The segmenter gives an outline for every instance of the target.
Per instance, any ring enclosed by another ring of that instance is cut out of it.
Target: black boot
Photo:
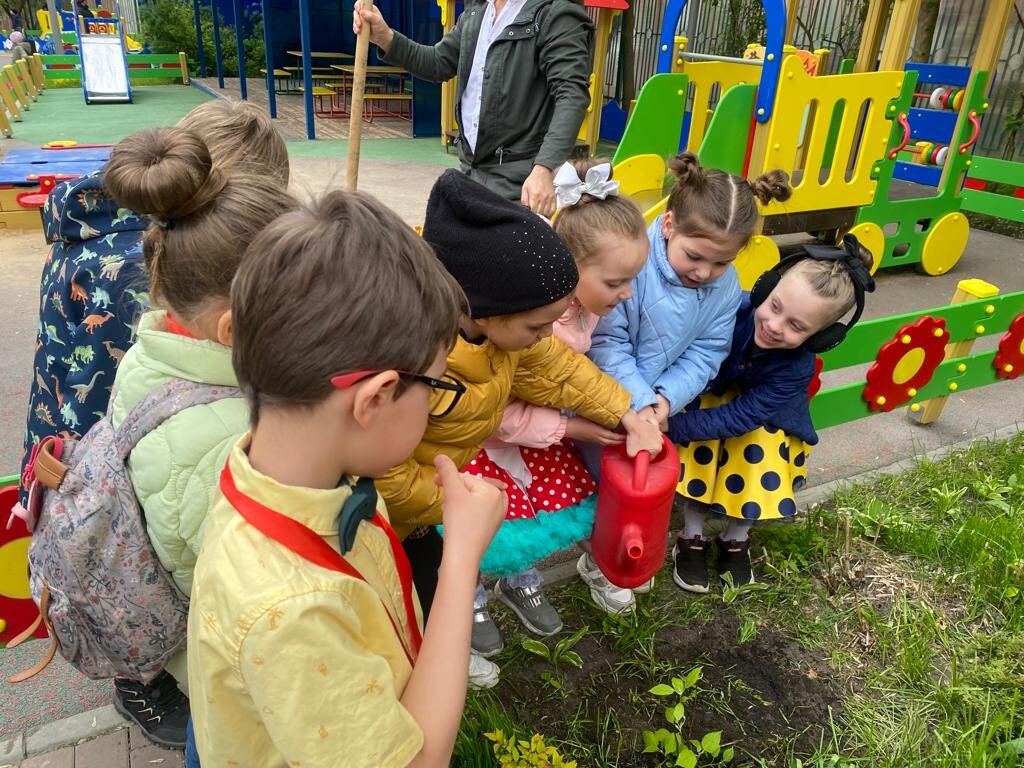
[[[743,541],[728,541],[717,539],[718,555],[718,569],[720,574],[729,573],[732,578],[732,584],[737,587],[755,582],[749,554],[749,540]]]
[[[687,591],[703,594],[709,592],[709,579],[706,561],[707,542],[698,535],[690,539],[684,539],[680,537],[673,548],[673,558],[674,562],[673,581],[681,588]]]
[[[163,672],[148,685],[123,678],[114,678],[115,693],[113,703],[116,710],[127,719],[137,724],[150,742],[157,746],[169,749],[185,749],[186,729],[190,711],[188,698],[182,693],[173,677]]]

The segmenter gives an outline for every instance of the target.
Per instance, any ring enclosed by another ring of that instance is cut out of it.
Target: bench
[[[339,116],[342,112],[339,96],[336,90],[323,86],[314,86],[312,92],[314,103],[314,114],[321,116]],[[323,100],[326,96],[329,100],[329,107],[325,109]],[[298,90],[299,93],[305,93],[304,87],[300,86]]]

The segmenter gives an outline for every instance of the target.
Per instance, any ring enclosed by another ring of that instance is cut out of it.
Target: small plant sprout
[[[757,582],[738,586],[734,586],[732,575],[727,572],[723,572],[720,577],[724,583],[722,598],[724,603],[729,604],[735,602],[742,594],[752,592],[768,590],[768,585]]]
[[[686,704],[699,693],[698,683],[702,673],[702,667],[694,667],[683,677],[673,677],[669,684],[659,684],[650,689],[649,694],[670,699],[663,715],[673,730],[664,728],[643,732],[644,753],[663,755],[662,765],[694,768],[703,757],[705,765],[730,763],[734,756],[734,747],[721,748],[722,731],[707,732],[701,739],[685,739],[681,733],[686,719]]]
[[[564,760],[555,747],[546,744],[543,736],[535,733],[530,740],[518,739],[514,736],[506,737],[502,730],[484,733],[485,738],[493,742],[493,750],[499,765],[505,768],[576,768],[577,762]]]

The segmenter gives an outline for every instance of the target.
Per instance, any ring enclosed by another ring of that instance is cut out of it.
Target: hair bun
[[[707,175],[694,152],[684,152],[668,160],[667,167],[675,176],[679,185],[683,187],[688,187],[699,190],[705,188],[707,181]]]
[[[104,175],[104,186],[113,198],[130,209],[165,221],[183,217],[207,205],[225,187],[225,179],[214,169],[209,148],[197,134],[189,130],[165,127],[142,130],[126,138],[114,147]]]
[[[763,174],[750,183],[752,190],[761,203],[766,205],[774,200],[785,201],[791,197],[793,190],[789,183],[789,175],[784,171],[777,169]]]

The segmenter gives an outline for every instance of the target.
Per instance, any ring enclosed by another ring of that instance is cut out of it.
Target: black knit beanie
[[[466,174],[452,169],[445,172],[434,185],[427,205],[423,237],[434,249],[438,257],[466,293],[473,318],[484,318],[519,313],[550,304],[569,295],[575,290],[579,277],[575,262],[566,245],[546,221],[522,205],[509,201],[469,178]]]

